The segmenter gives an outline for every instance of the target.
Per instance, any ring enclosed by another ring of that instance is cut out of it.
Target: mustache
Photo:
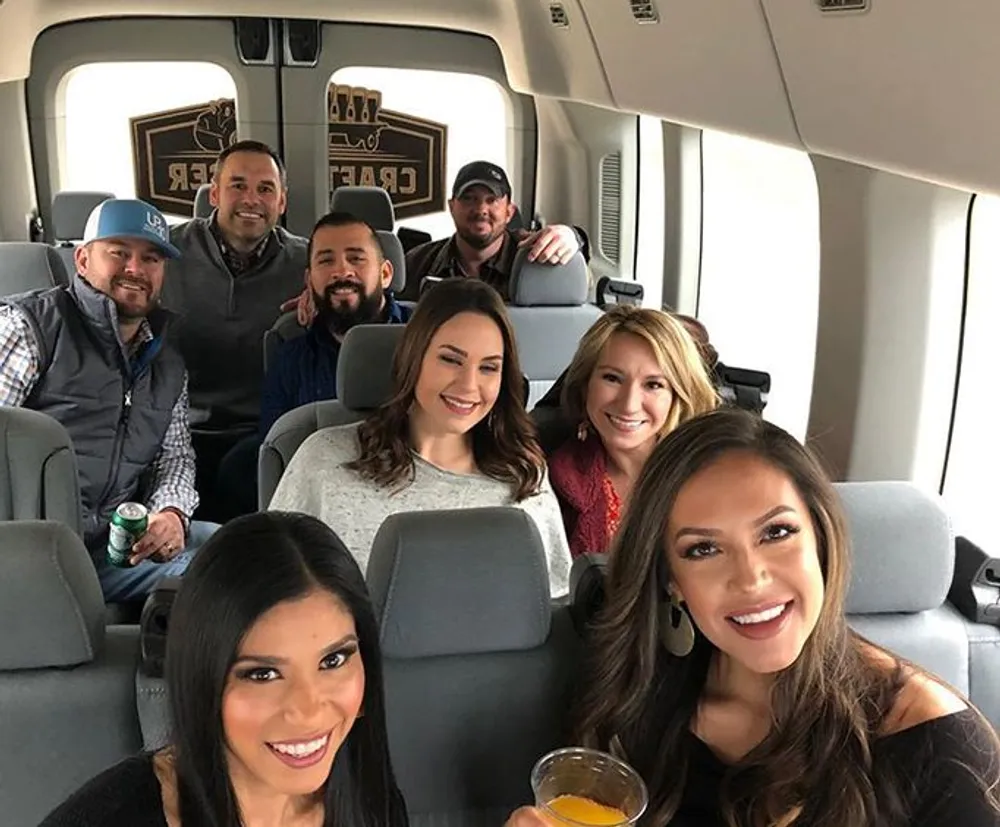
[[[153,291],[151,283],[145,279],[128,276],[113,276],[110,281],[111,287],[122,286],[138,286],[151,295]]]
[[[326,299],[332,297],[336,291],[344,289],[350,289],[357,293],[363,292],[363,287],[359,282],[348,279],[338,279],[328,284],[324,289],[323,295]]]

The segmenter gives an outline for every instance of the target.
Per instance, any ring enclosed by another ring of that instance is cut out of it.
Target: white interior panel
[[[898,479],[915,481],[929,490],[937,490],[944,459],[957,362],[965,256],[965,223],[969,197],[967,193],[819,157],[814,161],[820,195],[822,251],[817,348],[809,433],[840,479]]]
[[[626,0],[582,0],[610,85],[616,106],[624,110],[656,115],[673,122],[737,132],[788,145],[801,146],[792,119],[767,26],[758,3],[747,0],[655,0],[660,22],[653,24],[637,24]]]
[[[997,47],[1000,28],[1000,3],[983,0],[873,0],[869,13],[820,13],[814,1],[762,0],[771,26],[799,130],[809,151],[972,190],[1000,189],[1000,165],[997,161],[996,135],[1000,127],[1000,51]]]
[[[116,16],[265,17],[275,16],[405,26],[422,26],[487,35],[497,41],[504,55],[509,82],[514,89],[611,105],[607,85],[577,0],[563,0],[572,23],[568,29],[555,29],[549,21],[548,3],[537,0],[407,0],[381,0],[365,3],[330,3],[319,0],[286,0],[278,6],[271,0],[159,0],[139,3],[135,0],[22,0],[0,4],[0,82],[28,76],[32,46],[37,35],[48,27],[67,21]]]

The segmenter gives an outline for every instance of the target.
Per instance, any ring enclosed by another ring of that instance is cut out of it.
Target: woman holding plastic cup
[[[636,769],[648,788],[649,804],[639,823],[659,827],[994,827],[999,824],[1000,745],[995,732],[975,708],[935,677],[851,631],[844,614],[848,564],[848,536],[837,494],[816,459],[789,434],[750,413],[725,409],[682,424],[657,446],[641,473],[610,559],[604,606],[596,619],[575,722],[577,742],[613,753]],[[530,827],[559,820],[536,792],[538,807],[517,810],[509,827]]]

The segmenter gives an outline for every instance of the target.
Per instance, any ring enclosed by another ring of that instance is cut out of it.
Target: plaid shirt
[[[223,234],[217,218],[217,211],[214,211],[209,222],[209,230],[217,244],[231,276],[237,277],[257,268],[274,250],[275,231],[271,231],[257,244],[255,248],[247,253],[242,253],[229,245]]]
[[[151,513],[171,506],[190,518],[200,502],[195,487],[195,456],[191,441],[188,419],[189,404],[186,372],[182,390],[172,411],[172,415],[159,452],[153,463],[149,497],[145,504]],[[41,353],[34,336],[22,311],[13,305],[0,306],[0,407],[22,407],[41,375]],[[144,344],[152,340],[153,334],[148,322],[144,319],[128,348],[128,354],[131,359]]]

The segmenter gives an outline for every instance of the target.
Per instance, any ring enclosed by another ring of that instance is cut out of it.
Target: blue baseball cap
[[[181,252],[170,242],[169,227],[162,213],[150,204],[136,199],[107,199],[93,209],[88,218],[82,240],[84,244],[97,240],[117,238],[144,239],[159,248],[165,257],[172,259],[180,258]]]

